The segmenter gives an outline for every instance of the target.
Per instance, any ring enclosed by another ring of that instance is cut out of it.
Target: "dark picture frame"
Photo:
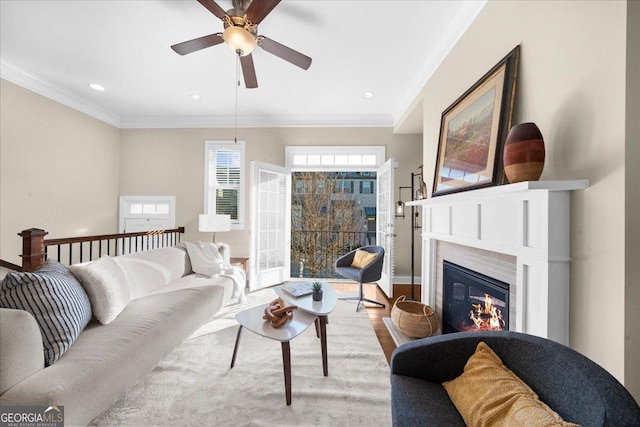
[[[442,114],[432,196],[436,196],[490,186],[499,185],[503,179],[503,149],[504,141],[510,129],[515,95],[520,46],[518,45],[450,106]]]

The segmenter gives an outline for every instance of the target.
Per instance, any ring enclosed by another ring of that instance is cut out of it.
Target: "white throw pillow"
[[[69,268],[82,284],[89,298],[93,314],[101,324],[106,325],[113,321],[124,309],[130,300],[130,288],[122,268],[110,256],[103,256],[97,260],[86,264],[76,265],[69,266]]]
[[[198,243],[187,242],[183,242],[186,248],[192,266],[192,270],[196,273],[211,276],[220,274],[223,263],[223,259],[216,246],[212,243],[196,242]]]
[[[154,290],[167,284],[171,279],[171,273],[166,267],[156,262],[150,261],[146,259],[132,257],[127,255],[115,257],[114,260],[122,269],[129,285],[131,300],[144,296],[150,293]]]

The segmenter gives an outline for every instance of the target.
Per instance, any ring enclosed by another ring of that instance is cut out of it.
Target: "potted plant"
[[[316,281],[317,282],[313,282],[312,287],[313,291],[312,295],[313,297],[313,301],[321,301],[323,296],[322,285],[321,283]]]

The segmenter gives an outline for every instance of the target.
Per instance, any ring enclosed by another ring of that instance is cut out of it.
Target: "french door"
[[[288,169],[278,166],[252,161],[251,166],[251,211],[250,268],[249,275],[250,290],[256,290],[284,282],[290,278],[291,224],[291,174]]]
[[[249,284],[252,291],[281,283],[290,279],[291,235],[291,174],[289,169],[279,166],[253,161],[251,165],[251,224]],[[387,296],[391,297],[394,271],[393,253],[394,223],[394,176],[395,160],[391,159],[377,170],[377,201],[376,236],[377,244],[385,248],[385,255],[382,276],[378,282],[379,286]]]
[[[393,248],[394,234],[394,177],[395,161],[392,157],[377,170],[377,207],[376,230],[376,240],[378,245],[383,247],[385,251],[385,255],[381,279],[378,281],[378,285],[388,297],[392,297],[392,292],[394,269],[394,253]]]

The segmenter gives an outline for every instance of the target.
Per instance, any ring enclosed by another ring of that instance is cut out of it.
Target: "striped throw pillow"
[[[88,296],[79,282],[68,269],[56,261],[48,260],[40,268],[30,273],[10,273],[6,275],[0,286],[0,307],[26,310],[34,316],[40,328],[44,345],[45,367],[49,366],[59,359],[65,351],[69,349],[72,344],[91,319],[91,308]]]

